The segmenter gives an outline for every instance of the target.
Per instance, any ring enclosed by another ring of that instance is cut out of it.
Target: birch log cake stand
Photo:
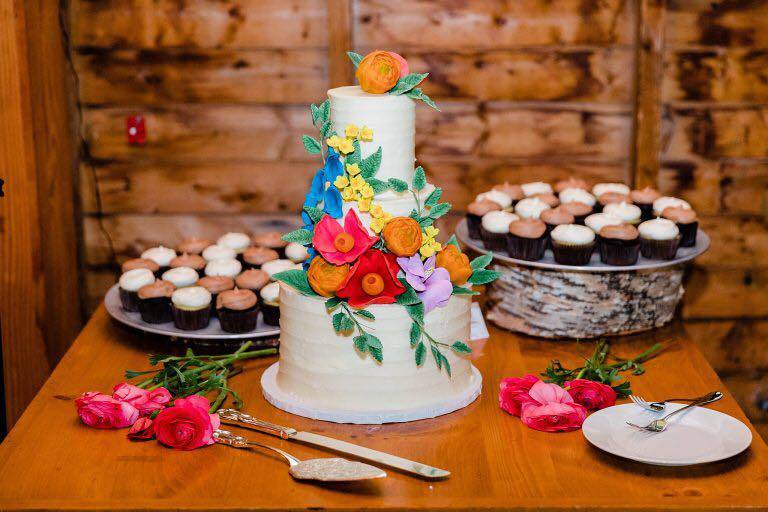
[[[601,262],[596,252],[587,266],[568,266],[555,263],[551,251],[547,251],[543,259],[533,262],[510,258],[506,253],[494,252],[493,269],[501,272],[501,277],[488,286],[488,305],[487,318],[500,327],[530,335],[548,338],[593,338],[605,335],[621,335],[639,332],[662,326],[670,321],[683,294],[683,277],[685,264],[708,249],[710,240],[704,231],[698,230],[696,246],[688,248],[679,248],[676,259],[667,261],[645,259],[641,256],[636,265],[623,267],[607,265]],[[481,241],[469,237],[466,223],[463,219],[457,227],[457,236],[465,245],[478,252],[487,253]]]

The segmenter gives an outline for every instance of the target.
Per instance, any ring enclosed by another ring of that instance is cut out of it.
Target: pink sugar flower
[[[376,243],[378,237],[370,236],[366,229],[359,219],[353,208],[345,215],[343,228],[337,221],[326,214],[316,225],[312,241],[314,248],[318,250],[325,260],[336,265],[340,265],[353,262]]]

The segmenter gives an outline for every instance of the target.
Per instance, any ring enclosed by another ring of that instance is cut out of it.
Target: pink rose
[[[540,381],[537,377],[529,374],[521,378],[516,377],[503,379],[500,384],[500,392],[499,397],[500,407],[507,412],[515,416],[519,416],[523,405],[532,401],[529,395],[529,391],[533,385]]]
[[[109,428],[123,428],[132,425],[140,415],[138,409],[129,403],[118,400],[108,395],[96,392],[86,392],[79,398],[75,400],[75,405],[80,419],[87,425],[96,428],[108,429]]]
[[[576,380],[564,382],[564,387],[568,389],[569,393],[577,404],[581,404],[589,410],[597,410],[614,405],[616,401],[616,393],[611,387],[601,383],[584,379],[574,379]]]
[[[587,410],[584,406],[577,404],[566,390],[555,384],[549,384],[540,381],[533,385],[528,393],[533,402],[523,404],[521,418],[524,424],[533,429],[548,432],[571,431],[580,428],[587,414]]]
[[[194,395],[187,398],[177,399],[172,407],[163,409],[156,417],[154,423],[154,430],[158,441],[167,446],[175,449],[188,450],[214,444],[213,432],[220,426],[219,415],[207,413],[210,406],[208,400],[200,396]]]
[[[132,440],[150,440],[154,438],[154,433],[153,420],[147,417],[140,417],[131,427],[127,433],[127,437]]]
[[[144,397],[148,392],[146,390],[125,382],[114,385],[112,397],[116,399],[116,400],[125,401],[133,404],[136,400]]]
[[[145,416],[162,409],[171,401],[172,397],[170,393],[166,388],[162,387],[149,391],[127,383],[121,383],[116,385],[113,391],[113,398],[128,402],[138,409],[141,416]]]

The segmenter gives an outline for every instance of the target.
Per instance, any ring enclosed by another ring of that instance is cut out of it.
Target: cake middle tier
[[[381,147],[382,151],[382,162],[376,177],[386,182],[390,177],[403,180],[410,184],[413,177],[415,165],[415,104],[413,100],[404,95],[372,94],[365,92],[358,86],[346,86],[328,90],[330,101],[330,118],[333,129],[339,136],[344,136],[346,126],[351,124],[360,127],[365,126],[373,129],[373,141],[361,143],[362,158],[367,157]]]

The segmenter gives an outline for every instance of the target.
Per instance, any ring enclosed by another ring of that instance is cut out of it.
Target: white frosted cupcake
[[[528,197],[518,202],[515,208],[515,213],[521,218],[529,218],[538,219],[543,211],[551,208],[547,203],[536,197]]]
[[[218,260],[222,260],[235,259],[237,255],[236,251],[230,247],[226,247],[221,245],[216,244],[208,247],[203,250],[202,256],[205,260],[209,262]]]
[[[691,205],[686,201],[675,197],[667,196],[663,196],[656,199],[653,203],[653,214],[657,217],[662,216],[664,210],[670,207],[686,209],[691,209]]]
[[[550,234],[553,253],[556,262],[565,265],[572,265],[583,266],[589,263],[595,244],[595,234],[593,230],[586,226],[574,224],[557,225]]]
[[[641,209],[637,206],[633,204],[625,202],[618,203],[613,203],[605,205],[603,209],[603,213],[614,216],[629,224],[636,225],[640,222],[642,213]]]
[[[481,222],[481,238],[485,246],[488,250],[499,251],[505,251],[507,244],[507,234],[509,231],[509,226],[511,222],[520,218],[516,215],[506,211],[492,211],[483,216]]]
[[[301,263],[307,260],[309,256],[309,254],[306,247],[300,244],[292,242],[287,245],[285,250],[286,254],[286,257],[295,263]]]
[[[280,286],[278,282],[273,282],[261,288],[260,293],[262,306],[263,320],[268,325],[275,326],[279,325],[280,312],[279,307],[279,296]]]
[[[242,265],[237,259],[218,259],[209,262],[205,268],[205,276],[222,276],[234,279],[242,270]]]
[[[482,193],[476,196],[475,202],[488,201],[494,202],[499,205],[501,209],[507,209],[511,207],[513,202],[512,197],[505,193],[499,190],[493,190],[486,192]]]
[[[598,183],[593,186],[592,190],[592,194],[597,198],[606,193],[611,192],[623,195],[630,195],[630,189],[627,185],[620,183]]]
[[[139,312],[139,305],[138,290],[144,286],[154,283],[156,277],[151,270],[144,268],[137,268],[128,271],[122,274],[119,280],[119,294],[123,308],[128,311],[135,312]]]
[[[146,250],[141,254],[141,258],[152,260],[159,266],[158,274],[161,274],[170,268],[170,263],[177,255],[175,250],[162,246],[158,246]]]
[[[175,290],[171,296],[171,301],[174,324],[178,329],[185,330],[197,330],[205,328],[208,324],[210,320],[211,310],[211,302],[212,298],[210,292],[205,288],[201,286],[191,286]]]
[[[273,279],[273,276],[277,273],[290,270],[300,269],[303,267],[299,264],[297,264],[287,259],[277,259],[264,263],[260,268],[269,275],[270,279]]]
[[[674,259],[681,240],[680,232],[675,222],[667,219],[658,218],[643,222],[639,225],[638,229],[640,237],[640,247],[641,253],[645,258],[652,259],[663,259],[665,260]]]
[[[559,194],[560,203],[576,202],[580,202],[594,207],[597,201],[595,197],[586,190],[579,188],[570,188],[562,190]]]
[[[530,197],[539,194],[552,194],[553,190],[550,184],[543,182],[529,182],[521,185],[522,190],[525,197]]]
[[[622,220],[615,216],[605,213],[597,213],[588,216],[585,220],[585,225],[591,229],[596,233],[599,233],[602,228],[608,225],[617,225],[622,224]]]
[[[251,239],[246,233],[233,232],[229,232],[219,238],[216,245],[227,247],[235,251],[236,254],[240,255],[247,248],[251,245]]]
[[[163,273],[162,279],[172,284],[177,288],[180,288],[194,285],[199,278],[198,272],[189,267],[182,267],[173,268]]]

